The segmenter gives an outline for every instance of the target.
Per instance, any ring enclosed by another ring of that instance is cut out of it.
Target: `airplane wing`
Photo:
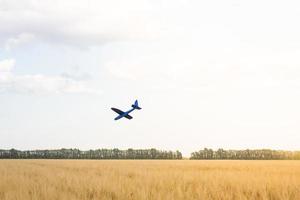
[[[128,115],[123,116],[128,119],[132,119],[133,117],[127,114]]]
[[[111,108],[112,110],[120,115],[124,114],[124,112],[116,108]]]

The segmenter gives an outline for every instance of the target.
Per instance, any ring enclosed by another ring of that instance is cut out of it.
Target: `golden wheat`
[[[270,199],[274,200],[291,199],[300,200],[300,161],[192,161],[188,160],[172,161],[159,161],[103,160],[98,161],[88,160],[0,160],[0,199],[6,200],[17,199],[21,200],[68,199],[99,199],[103,200],[114,199],[128,200],[126,199],[141,200],[149,199],[158,200],[193,199],[197,200],[242,199]]]

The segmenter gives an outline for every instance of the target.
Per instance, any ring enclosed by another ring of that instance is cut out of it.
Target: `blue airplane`
[[[115,120],[118,120],[124,117],[130,120],[133,118],[133,117],[128,114],[130,113],[136,109],[141,110],[141,109],[138,104],[138,103],[137,99],[133,105],[132,104],[132,109],[131,109],[126,112],[124,112],[116,108],[111,108],[113,111],[119,114],[120,115],[116,117]]]

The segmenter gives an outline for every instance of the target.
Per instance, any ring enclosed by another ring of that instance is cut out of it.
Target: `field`
[[[118,199],[125,200],[129,199],[140,200],[150,199],[157,200],[171,200],[183,199],[188,200],[193,199],[197,200],[242,199],[264,199],[281,200],[283,199],[296,200],[300,199],[300,161],[201,161],[179,160],[175,161],[127,160],[10,160],[0,160],[0,200],[17,199],[21,200],[68,199],[74,200],[95,199],[105,200],[112,199]]]

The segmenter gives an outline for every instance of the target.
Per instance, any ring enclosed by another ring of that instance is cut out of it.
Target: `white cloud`
[[[5,44],[5,49],[9,51],[10,50],[20,45],[22,45],[31,41],[34,39],[34,35],[29,33],[22,33],[15,37],[12,37],[8,39],[7,40]]]
[[[12,77],[12,75],[11,71],[15,64],[15,60],[11,59],[8,59],[0,61],[0,92],[1,90],[1,82],[7,84],[6,82]]]
[[[36,36],[39,40],[48,41],[52,43],[68,44],[84,46],[97,45],[116,40],[125,40],[151,38],[155,37],[158,29],[156,20],[152,18],[151,9],[147,0],[134,0],[124,1],[120,0],[106,1],[101,1],[93,0],[89,1],[77,0],[79,1],[68,0],[60,1],[56,0],[52,1],[48,0],[43,1],[25,0],[21,2],[16,0],[0,0],[0,38],[7,48],[23,42],[24,40],[29,41],[27,36],[32,35]],[[24,38],[24,33],[29,34]],[[11,38],[12,34],[15,37]]]
[[[208,51],[206,52],[200,47],[195,48],[192,45],[187,52],[186,48],[176,48],[176,44],[164,44],[157,54],[153,53],[156,50],[150,45],[144,45],[143,47],[135,48],[129,52],[124,52],[122,57],[114,57],[106,63],[105,67],[111,77],[121,79],[125,81],[138,82],[145,87],[153,87],[163,89],[176,88],[197,91],[209,91],[213,92],[226,91],[238,91],[241,89],[252,89],[289,88],[294,88],[299,87],[300,79],[300,69],[299,60],[296,56],[286,55],[282,53],[267,52],[263,58],[261,50],[248,56],[248,52],[238,49],[232,49],[231,52],[226,52],[216,48],[213,52]],[[115,48],[122,48],[122,46],[115,46]]]
[[[8,59],[0,61],[0,72],[2,73],[6,72],[10,72],[14,66],[15,64],[15,60],[13,59]]]
[[[73,78],[60,75],[61,76],[49,76],[40,74],[36,74],[32,75],[31,74],[23,75],[17,75],[13,73],[13,69],[15,64],[15,60],[11,59],[8,59],[0,61],[0,92],[9,91],[20,93],[43,94],[48,94],[71,93],[78,93],[97,94],[101,94],[101,91],[90,87],[88,81],[75,80]]]
[[[135,44],[131,41],[124,45],[121,54],[116,54],[121,42],[115,42],[105,46],[109,46],[107,57],[102,55],[104,66],[110,75],[127,80],[140,80],[151,86],[154,82],[161,86],[168,84],[190,88],[205,85],[213,88],[234,87],[265,87],[282,85],[295,83],[298,77],[294,77],[299,68],[287,72],[285,77],[280,76],[281,70],[275,68],[268,69],[267,65],[275,65],[279,63],[286,67],[295,64],[299,64],[298,51],[300,43],[298,37],[300,31],[299,27],[292,25],[296,18],[298,5],[273,3],[266,1],[257,7],[257,2],[243,2],[237,6],[235,1],[227,2],[219,1],[218,3],[195,1],[167,1],[132,0],[126,1],[119,0],[105,1],[93,0],[89,1],[77,0],[52,1],[48,0],[41,1],[31,0],[0,0],[0,42],[3,41],[7,50],[33,40],[47,42],[54,44],[68,44],[84,46],[99,45],[112,41],[154,38],[158,40],[144,41],[137,40],[140,46]],[[73,77],[63,73],[62,78],[80,81],[83,77]],[[286,15],[277,15],[280,10]],[[268,10],[268,15],[263,11]],[[258,12],[254,17],[253,12]]]

